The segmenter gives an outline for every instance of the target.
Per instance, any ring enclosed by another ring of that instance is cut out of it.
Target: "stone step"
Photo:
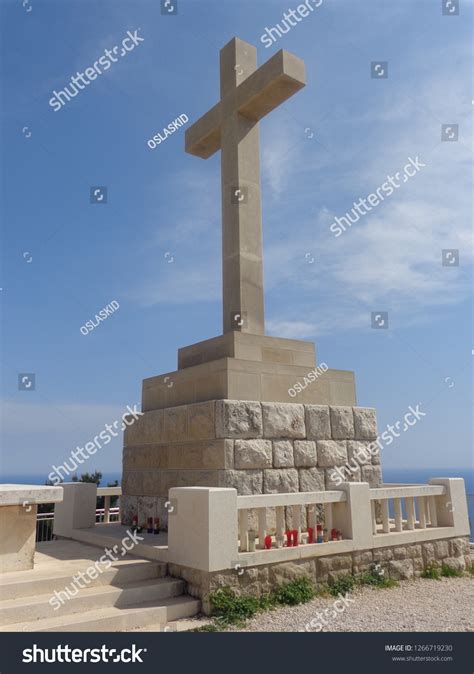
[[[205,627],[213,624],[213,619],[200,615],[198,616],[185,617],[177,620],[168,622],[165,631],[174,632],[191,632],[199,628]],[[156,632],[163,631],[163,626],[156,623],[137,628],[133,631],[144,632]]]
[[[120,608],[116,606],[65,616],[58,616],[37,621],[29,621],[11,624],[0,627],[0,632],[118,632],[143,629],[152,624],[156,627],[153,631],[163,630],[168,624],[197,614],[200,609],[200,601],[189,596],[185,595],[153,602],[142,603],[138,606],[131,606]]]
[[[17,599],[9,599],[0,601],[0,625],[6,625],[34,620],[53,618],[57,615],[64,617],[69,615],[87,612],[110,607],[120,608],[152,601],[156,602],[163,599],[168,599],[183,594],[185,583],[181,580],[166,577],[119,585],[106,585],[81,589],[76,595],[67,600],[56,610],[49,602],[54,595],[48,593],[33,597],[24,597]]]
[[[119,543],[121,537],[124,537],[129,527],[113,524],[115,525],[98,525],[89,529],[73,529],[71,533],[72,540],[76,541],[100,548],[113,548],[114,544]],[[142,532],[143,542],[135,544],[132,550],[129,551],[129,555],[153,561],[166,563],[168,555],[167,536],[165,533],[155,536]]]
[[[53,593],[62,590],[71,584],[73,576],[77,575],[80,570],[85,574],[86,569],[93,567],[93,561],[86,563],[82,562],[80,566],[75,562],[63,562],[58,570],[38,571],[36,569],[29,573],[29,577],[25,576],[25,572],[4,574],[0,579],[0,600],[16,599]],[[122,585],[127,583],[160,578],[166,576],[167,571],[166,564],[145,560],[135,559],[122,560],[99,574],[97,578],[88,578],[88,588],[93,587],[111,585]]]

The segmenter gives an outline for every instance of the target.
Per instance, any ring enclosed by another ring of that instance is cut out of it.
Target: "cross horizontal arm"
[[[222,109],[229,109],[229,101],[232,101],[232,107],[245,117],[258,121],[299,90],[305,86],[305,68],[303,60],[286,51],[280,50],[268,61],[248,77],[228,96],[201,117],[185,133],[185,149],[187,153],[206,159],[220,149],[221,139]]]
[[[190,154],[206,159],[211,156],[220,149],[221,123],[221,104],[218,103],[194,123],[191,127],[186,130],[185,137],[185,151]]]
[[[247,117],[258,121],[299,90],[305,86],[305,66],[303,60],[284,50],[280,50],[270,59],[239,85],[236,90],[236,102],[239,113]]]

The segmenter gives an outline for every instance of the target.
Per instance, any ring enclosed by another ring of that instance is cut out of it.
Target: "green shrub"
[[[443,563],[441,567],[441,575],[445,577],[459,577],[463,576],[463,572],[457,569],[455,569],[444,563]]]
[[[311,581],[305,577],[301,577],[282,586],[275,592],[276,600],[279,604],[294,605],[305,603],[314,598],[315,594],[315,588]]]
[[[436,564],[432,563],[429,563],[425,568],[421,574],[421,577],[424,578],[431,579],[435,579],[439,580],[440,578],[440,574],[439,569]]]
[[[352,592],[356,582],[356,580],[354,576],[348,574],[339,577],[329,584],[329,593],[333,596],[337,597],[340,594],[344,595],[348,592]]]
[[[275,608],[278,604],[277,599],[275,593],[265,593],[259,597],[259,607],[261,611],[271,610]]]
[[[241,624],[247,619],[253,617],[259,609],[259,602],[258,598],[250,596],[238,596],[230,587],[225,587],[215,591],[209,595],[209,599],[212,609],[212,614],[217,617],[217,621],[223,624]]]
[[[237,595],[234,590],[228,587],[221,588],[208,595],[215,621],[213,625],[203,626],[195,631],[216,631],[229,625],[243,625],[247,619],[252,617],[259,611],[271,610],[278,605],[296,605],[310,601],[315,595],[315,588],[308,578],[303,577],[282,585],[277,591],[264,594],[258,598],[253,596]]]
[[[357,577],[357,581],[360,585],[365,586],[369,586],[377,588],[385,588],[394,587],[398,585],[397,581],[388,577],[381,573],[373,570],[362,573]]]

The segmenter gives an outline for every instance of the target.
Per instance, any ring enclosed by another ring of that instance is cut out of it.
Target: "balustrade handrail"
[[[329,491],[284,493],[274,494],[248,495],[237,497],[237,510],[263,508],[290,505],[310,505],[322,503],[333,503],[344,502],[348,499],[344,491],[328,490]]]
[[[112,487],[101,487],[103,488],[98,487],[97,490],[97,495],[98,497],[103,496],[121,496],[122,494],[122,490],[120,486],[116,486]]]
[[[446,488],[442,485],[405,485],[391,486],[385,485],[380,488],[370,488],[370,500],[381,500],[397,498],[425,496],[443,496],[446,492]]]

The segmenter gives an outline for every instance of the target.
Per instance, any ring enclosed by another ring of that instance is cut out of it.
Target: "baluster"
[[[377,533],[376,511],[375,504],[376,506],[375,500],[371,500],[371,505],[372,523],[372,527],[373,535],[376,535]]]
[[[432,496],[428,497],[428,499],[429,504],[430,520],[431,527],[437,527],[438,525],[437,515],[436,504],[436,500],[434,496]]]
[[[403,529],[402,513],[401,500],[400,498],[396,498],[394,501],[395,526],[395,528],[396,532],[401,532]]]
[[[259,548],[264,550],[265,544],[264,540],[267,534],[267,511],[265,507],[258,509],[258,524]]]
[[[240,548],[239,548],[241,552],[246,552],[249,550],[248,539],[248,509],[242,509],[238,511],[239,515],[239,528]]]
[[[308,527],[314,529],[316,525],[317,521],[317,510],[316,505],[310,505],[308,508],[308,520],[307,518]]]
[[[276,506],[276,536],[277,546],[280,541],[283,546],[285,527],[285,510],[284,506]]]
[[[293,529],[296,529],[298,533],[298,542],[302,541],[301,540],[301,504],[296,504],[292,506],[292,523]]]
[[[406,509],[407,517],[407,529],[412,531],[415,527],[415,505],[413,497],[406,497],[405,500]]]
[[[104,495],[104,522],[106,523],[110,523],[110,503],[111,499],[110,495],[106,495],[105,497]]]
[[[330,536],[331,529],[333,528],[333,514],[332,503],[325,503],[324,506],[324,511],[325,527],[328,531],[328,535]]]
[[[425,497],[421,496],[417,498],[417,505],[419,520],[419,526],[422,530],[426,528],[426,506]]]
[[[382,529],[383,533],[390,533],[389,512],[389,499],[386,498],[381,501],[382,515],[382,525],[383,523]]]

